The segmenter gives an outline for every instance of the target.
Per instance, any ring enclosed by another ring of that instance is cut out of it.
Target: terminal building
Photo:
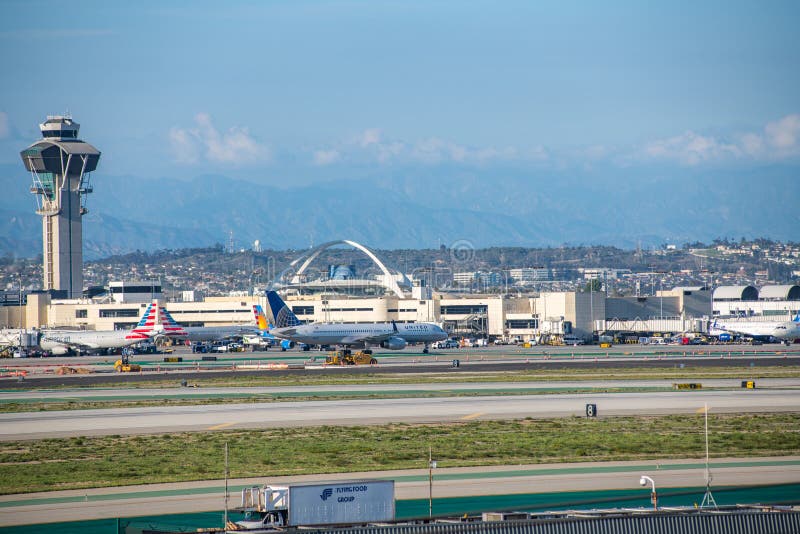
[[[326,243],[301,255],[271,283],[303,322],[436,322],[455,336],[501,339],[540,340],[569,334],[589,340],[595,335],[706,332],[712,317],[744,316],[769,320],[788,320],[800,311],[800,286],[722,286],[710,291],[704,286],[674,288],[646,296],[611,297],[600,291],[554,291],[470,294],[437,291],[427,285],[425,277],[404,274],[389,267],[369,249],[357,243],[345,240]],[[133,326],[147,304],[155,297],[164,301],[175,319],[186,326],[219,326],[253,322],[253,305],[258,304],[269,310],[263,290],[255,291],[253,295],[198,298],[190,291],[179,292],[175,299],[163,298],[161,284],[156,281],[123,281],[110,283],[106,294],[93,298],[56,299],[48,292],[29,293],[21,306],[0,306],[0,327],[39,327],[52,326],[101,330],[126,329]],[[354,266],[326,265],[319,277],[310,277],[310,266],[328,248],[340,245],[352,246],[366,255],[375,265],[374,276],[359,278]]]

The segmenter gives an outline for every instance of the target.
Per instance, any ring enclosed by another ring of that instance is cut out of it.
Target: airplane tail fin
[[[275,291],[267,291],[267,297],[276,327],[280,328],[298,326],[302,324],[300,320],[296,316]]]
[[[268,324],[265,313],[264,314],[263,308],[259,305],[254,305],[253,310],[255,317],[256,322],[258,329],[262,331],[268,329]]]
[[[161,306],[157,300],[149,304],[136,327],[134,327],[126,337],[126,339],[148,339],[157,335],[164,335],[172,337],[184,337],[188,335],[186,331],[174,320],[165,307]]]
[[[148,305],[141,317],[137,325],[126,335],[125,339],[137,339],[146,340],[153,336],[157,331],[155,326],[157,313],[158,303],[155,301]]]
[[[800,323],[800,313],[799,311],[795,317],[794,316],[793,322],[798,323]]]
[[[164,334],[170,337],[186,337],[188,334],[181,325],[178,324],[164,306],[159,306],[158,308],[159,312],[160,328]]]

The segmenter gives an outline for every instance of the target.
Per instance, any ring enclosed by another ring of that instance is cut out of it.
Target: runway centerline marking
[[[462,420],[470,420],[482,416],[480,415],[484,415],[484,412],[475,412],[477,413],[470,414],[465,416],[460,419]]]
[[[225,428],[231,426],[235,424],[234,422],[226,422],[228,423],[224,423],[212,426],[207,428],[206,430],[217,430]]]

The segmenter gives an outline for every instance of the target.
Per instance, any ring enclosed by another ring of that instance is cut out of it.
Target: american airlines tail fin
[[[183,327],[178,324],[164,306],[158,306],[161,330],[164,334],[170,337],[187,337],[188,334]]]
[[[267,299],[277,328],[298,326],[302,324],[301,322],[275,291],[267,291]]]
[[[188,335],[186,331],[178,324],[174,320],[167,310],[156,300],[151,303],[148,306],[136,327],[126,337],[126,339],[140,338],[145,339],[158,335],[165,335],[171,337],[184,337]]]
[[[139,339],[144,340],[148,339],[157,333],[155,328],[158,304],[156,300],[148,305],[140,319],[139,323],[126,335],[125,339]]]

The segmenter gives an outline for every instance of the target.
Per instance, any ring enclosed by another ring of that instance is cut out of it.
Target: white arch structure
[[[387,281],[384,285],[400,298],[404,298],[405,296],[395,277],[395,273],[392,273],[380,259],[368,248],[356,242],[349,240],[337,240],[324,243],[309,251],[301,255],[290,263],[288,267],[278,274],[273,281],[273,287],[282,281],[285,276],[297,265],[302,262],[292,278],[292,283],[300,283],[300,277],[314,260],[324,251],[334,246],[344,244],[359,250],[372,260],[375,265],[383,272]],[[409,286],[411,285],[405,274],[397,272],[402,276],[403,283]]]

